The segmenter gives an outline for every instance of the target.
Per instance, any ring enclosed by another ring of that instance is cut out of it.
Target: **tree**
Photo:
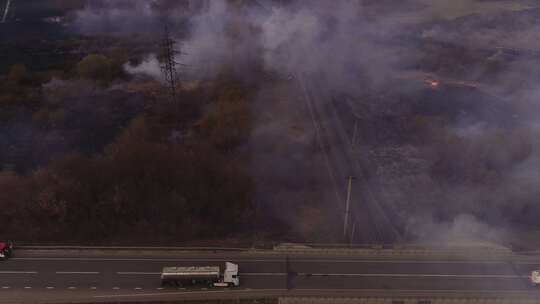
[[[225,87],[219,94],[217,102],[214,109],[200,122],[201,131],[203,135],[207,136],[214,145],[225,151],[229,151],[240,145],[247,140],[251,132],[252,118],[251,111],[247,96],[240,88],[232,87]]]
[[[77,66],[77,70],[80,77],[97,81],[103,84],[108,84],[112,79],[112,64],[110,60],[106,57],[102,55],[92,54],[87,56],[80,61]]]
[[[8,81],[15,83],[19,83],[27,77],[27,70],[25,65],[23,64],[16,64],[12,66],[11,67],[8,74]]]

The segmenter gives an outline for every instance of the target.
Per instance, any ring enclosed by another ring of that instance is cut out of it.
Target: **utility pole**
[[[161,64],[161,70],[165,80],[168,94],[172,102],[176,103],[177,99],[176,88],[178,80],[177,70],[176,68],[178,64],[174,58],[181,53],[175,49],[175,42],[172,38],[167,24],[165,23],[163,36],[160,47],[159,60]]]
[[[347,235],[349,216],[350,205],[351,195],[352,185],[352,181],[354,178],[353,176],[349,176],[348,179],[347,193],[346,200],[346,205],[344,217],[344,229],[343,231],[345,241],[347,239]]]
[[[357,222],[355,221],[354,220],[351,233],[349,243],[351,246],[354,240],[354,235],[356,228],[356,226]]]
[[[6,5],[4,11],[3,17],[2,18],[1,23],[5,23],[8,16],[9,11],[11,3],[11,0],[7,0]]]
[[[355,119],[353,131],[351,142],[352,149],[354,149],[354,148],[356,144],[356,140],[358,129],[358,121],[359,120]]]
[[[253,227],[252,227],[253,229],[252,234],[253,232],[252,248],[254,248],[256,247],[257,237],[257,232],[258,225],[257,227],[258,221],[258,200],[255,200],[254,217]]]

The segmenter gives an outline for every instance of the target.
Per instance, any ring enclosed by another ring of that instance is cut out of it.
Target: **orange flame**
[[[426,80],[426,83],[433,88],[437,88],[439,85],[440,84],[438,80]]]

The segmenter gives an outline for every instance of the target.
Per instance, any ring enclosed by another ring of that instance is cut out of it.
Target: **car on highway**
[[[0,241],[0,260],[5,260],[9,258],[13,255],[13,243],[10,241]]]
[[[539,285],[540,283],[540,270],[533,270],[531,273],[531,277],[530,277],[532,285],[535,286]]]

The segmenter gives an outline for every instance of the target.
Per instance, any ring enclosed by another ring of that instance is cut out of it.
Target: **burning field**
[[[539,230],[539,107],[540,9],[536,1],[472,0],[446,1],[409,0],[403,1],[345,0],[191,1],[144,0],[130,1],[87,0],[81,5],[69,5],[64,1],[52,1],[43,14],[24,13],[39,6],[37,1],[11,1],[2,32],[7,37],[0,60],[4,80],[0,98],[5,127],[0,130],[0,165],[17,171],[4,184],[39,181],[50,187],[45,169],[57,160],[80,152],[98,165],[121,152],[120,146],[134,140],[140,149],[164,149],[163,160],[175,160],[177,150],[189,161],[197,158],[191,151],[201,151],[214,166],[169,168],[168,172],[184,184],[181,188],[167,184],[167,201],[176,211],[194,215],[194,226],[217,216],[211,205],[220,201],[212,192],[217,182],[209,176],[218,174],[228,204],[234,205],[239,229],[199,230],[178,238],[232,236],[323,242],[414,242],[492,241],[514,246],[523,245],[516,235]],[[161,106],[160,83],[164,83],[157,38],[162,34],[162,23],[168,23],[176,44],[181,96],[186,99],[177,118]],[[80,90],[80,96],[63,92],[84,86],[81,62],[87,56],[106,65],[107,79],[84,79],[98,84],[96,89]],[[142,194],[140,213],[118,225],[119,231],[132,224],[142,229],[161,218],[149,205],[155,192]],[[55,187],[24,201],[48,202],[57,208],[78,209],[62,196]],[[136,195],[118,185],[93,196],[113,205]],[[171,231],[191,224],[180,216],[168,218],[160,231]],[[44,23],[46,39],[28,25],[32,22]],[[193,170],[193,187],[176,170]],[[67,210],[60,221],[73,221]],[[102,189],[98,184],[76,189]],[[5,1],[0,1],[0,13],[6,10]],[[55,170],[71,170],[56,163]],[[33,162],[21,161],[30,154]],[[196,168],[207,170],[199,177]]]

